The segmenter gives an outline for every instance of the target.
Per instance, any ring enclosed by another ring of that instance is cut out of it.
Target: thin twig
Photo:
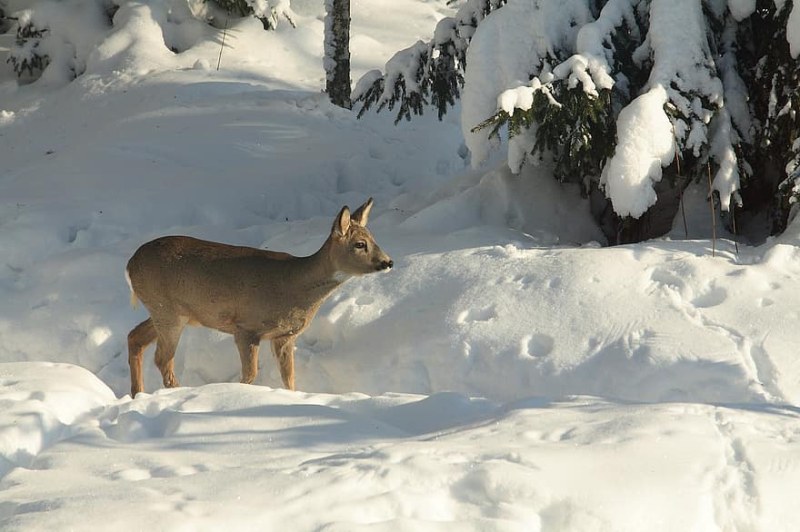
[[[675,155],[675,161],[677,173],[677,176],[681,182],[679,184],[679,202],[681,210],[683,222],[685,233],[685,237],[688,241],[688,226],[685,211],[685,207],[683,199],[683,191],[684,189],[682,181],[680,161],[678,150],[676,148]]]
[[[220,69],[221,59],[224,48],[227,30],[229,20],[229,16],[230,12],[228,11],[226,15],[225,26],[224,24],[223,33],[221,47],[218,59],[218,62],[216,70],[218,71]]]
[[[713,192],[712,187],[711,170],[710,163],[707,163],[707,169],[709,192],[709,196],[711,212],[712,222],[712,257],[716,256],[715,255],[716,241],[716,216],[714,202]]]

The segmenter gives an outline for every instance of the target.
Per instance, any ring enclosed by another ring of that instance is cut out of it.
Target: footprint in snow
[[[708,308],[720,305],[725,302],[728,296],[727,290],[721,287],[711,286],[691,301],[695,307],[702,308]]]
[[[486,322],[492,320],[497,316],[495,308],[492,306],[489,307],[472,309],[462,311],[457,318],[457,322],[461,324],[469,322]]]
[[[548,335],[538,333],[524,337],[522,341],[523,347],[523,354],[536,358],[544,357],[548,355],[553,351],[554,345],[554,338]]]

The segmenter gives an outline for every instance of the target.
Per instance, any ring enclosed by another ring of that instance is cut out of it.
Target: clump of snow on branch
[[[726,109],[721,109],[713,123],[714,131],[710,148],[710,153],[717,163],[719,167],[712,184],[712,189],[718,192],[720,197],[720,205],[723,211],[729,211],[731,201],[739,190],[740,179],[737,158],[730,140],[737,137],[731,123],[730,115]]]
[[[269,28],[276,28],[281,17],[285,18],[289,22],[292,27],[296,27],[295,21],[296,17],[290,5],[290,0],[247,0],[247,3],[251,8],[255,17],[265,21]]]
[[[618,141],[615,155],[604,168],[601,181],[618,214],[639,217],[656,202],[656,193],[652,185],[661,179],[662,167],[668,165],[674,157],[675,148],[671,122],[662,109],[667,101],[667,93],[663,87],[658,86],[637,98],[620,113],[617,123],[618,131]]]
[[[513,115],[516,108],[525,111],[530,109],[533,103],[533,97],[536,92],[540,91],[548,97],[554,105],[560,105],[552,96],[547,86],[542,84],[539,78],[534,78],[530,86],[522,86],[502,92],[498,97],[498,107],[510,115]]]
[[[570,78],[570,87],[574,87],[580,81],[585,92],[593,96],[597,96],[596,86],[602,89],[611,89],[614,83],[612,76],[611,67],[613,63],[613,51],[611,47],[611,37],[623,23],[627,23],[629,28],[636,28],[634,10],[640,0],[610,0],[604,7],[595,21],[585,24],[580,30],[577,36],[576,49],[577,53],[571,60],[555,68],[554,73],[561,78]]]
[[[410,47],[395,54],[386,64],[386,70],[385,87],[384,92],[381,97],[382,101],[388,99],[391,95],[392,90],[395,85],[401,78],[405,84],[405,88],[407,92],[415,92],[419,90],[417,70],[420,68],[422,58],[429,53],[427,44],[420,40]]]
[[[755,11],[756,5],[756,0],[728,0],[728,7],[734,19],[739,22],[749,17]]]
[[[660,85],[666,89],[671,105],[679,115],[675,120],[676,136],[684,144],[684,148],[699,156],[701,148],[707,141],[707,126],[715,109],[722,106],[723,98],[722,83],[715,73],[715,67],[708,44],[707,30],[701,4],[693,0],[652,0],[650,10],[650,29],[647,38],[654,60],[648,85],[652,87]]]
[[[749,97],[747,86],[738,71],[739,66],[736,51],[736,38],[737,24],[728,18],[722,37],[720,48],[721,55],[717,61],[717,65],[724,88],[725,109],[730,113],[730,117],[741,140],[752,142],[752,133],[753,121],[751,117],[748,101]],[[739,138],[731,140],[738,143]]]

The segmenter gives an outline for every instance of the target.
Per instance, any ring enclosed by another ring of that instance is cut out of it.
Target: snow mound
[[[73,365],[48,363],[0,363],[0,474],[0,478],[15,467],[30,467],[39,453],[61,440],[75,436],[74,427],[94,412],[116,399],[112,391],[87,370]]]

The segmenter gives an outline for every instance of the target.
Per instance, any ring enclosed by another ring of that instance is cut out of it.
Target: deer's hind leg
[[[296,336],[282,336],[272,340],[272,349],[278,363],[283,383],[286,388],[290,390],[295,390],[294,362],[295,340]]]
[[[157,339],[157,334],[151,318],[146,319],[129,332],[128,337],[128,343],[129,363],[131,379],[131,397],[135,397],[136,394],[143,391],[144,387],[142,369],[143,354],[145,349]]]
[[[163,385],[168,388],[178,387],[179,383],[174,373],[174,357],[180,337],[187,322],[183,317],[174,319],[153,321],[157,336],[157,342],[155,356],[155,363],[162,375]]]

